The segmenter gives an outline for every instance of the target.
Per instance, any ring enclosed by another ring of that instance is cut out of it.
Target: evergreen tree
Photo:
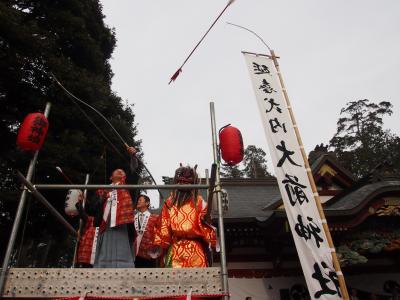
[[[243,162],[244,168],[242,168],[242,164],[238,164],[233,166],[227,165],[222,165],[220,172],[222,177],[227,178],[244,178],[244,177],[256,179],[257,178],[263,178],[271,176],[267,169],[266,160],[266,153],[262,149],[257,147],[253,145],[249,145],[244,152],[244,157]]]
[[[40,154],[35,176],[35,182],[58,183],[62,181],[54,166],[60,166],[77,183],[83,182],[86,173],[91,173],[91,183],[103,183],[112,169],[119,167],[127,168],[128,157],[122,144],[102,119],[84,107],[82,107],[115,146],[109,145],[82,113],[52,80],[51,72],[73,93],[95,107],[107,117],[129,144],[139,147],[141,141],[135,140],[136,132],[132,107],[126,106],[123,102],[111,89],[111,81],[113,74],[109,63],[116,41],[114,32],[104,24],[104,18],[101,5],[98,0],[1,0],[0,5],[0,102],[1,106],[0,133],[2,140],[0,147],[0,174],[2,179],[1,188],[2,196],[0,200],[0,225],[2,229],[0,235],[0,256],[5,247],[19,194],[18,185],[12,174],[14,168],[25,172],[32,154],[23,153],[16,150],[15,141],[19,124],[28,113],[43,109],[47,101],[53,102],[49,118],[50,125],[45,144]],[[57,242],[52,244],[58,245],[65,241],[66,232],[37,201],[32,201],[25,234],[25,238],[40,238],[41,229],[45,228]],[[66,191],[61,191],[45,194],[61,212]],[[53,266],[58,264],[61,248],[51,251],[53,258]],[[104,171],[104,149],[107,154],[106,171]]]
[[[266,154],[264,150],[253,145],[249,145],[245,150],[244,155],[244,168],[243,172],[247,178],[263,178],[271,176],[267,169],[266,160]]]
[[[330,145],[341,162],[352,172],[357,176],[361,177],[367,174],[382,161],[387,160],[393,164],[395,170],[400,170],[400,138],[388,130],[383,130],[383,117],[392,114],[392,104],[389,102],[381,102],[377,104],[365,99],[350,102],[341,110],[340,114],[343,115],[337,122],[337,132],[330,141]]]
[[[233,166],[225,164],[222,164],[220,169],[220,173],[221,177],[226,178],[243,178],[244,176],[243,172],[240,168],[239,165],[233,165]]]

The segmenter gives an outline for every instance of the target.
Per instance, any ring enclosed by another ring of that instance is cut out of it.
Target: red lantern
[[[225,162],[229,165],[235,165],[239,163],[243,160],[244,153],[244,149],[242,136],[240,131],[236,128],[232,126],[228,125],[221,129],[219,133],[220,147],[222,157]]]
[[[47,132],[49,125],[47,118],[41,113],[32,113],[27,115],[20,127],[18,132],[17,141],[17,146],[23,150],[28,151],[35,151],[39,150],[42,146],[44,142]]]

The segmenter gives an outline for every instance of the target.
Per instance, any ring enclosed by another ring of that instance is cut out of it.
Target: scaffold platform
[[[7,299],[16,298],[23,298],[50,299],[68,297],[80,297],[84,296],[99,297],[153,299],[180,296],[190,294],[194,297],[223,297],[220,267],[211,267],[209,268],[187,268],[177,269],[167,268],[137,269],[101,269],[79,268],[62,269],[48,268],[11,268],[8,272],[5,284],[3,298]]]

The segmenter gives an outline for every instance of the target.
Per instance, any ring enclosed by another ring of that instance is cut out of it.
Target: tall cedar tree
[[[330,141],[330,146],[336,154],[340,161],[352,172],[359,177],[365,176],[379,164],[386,160],[388,163],[392,164],[395,172],[400,171],[400,138],[388,130],[383,130],[383,117],[392,115],[392,105],[390,102],[381,102],[377,104],[366,99],[350,102],[342,109],[340,113],[342,117],[337,121],[337,132]]]
[[[240,168],[239,165],[233,165],[222,164],[220,171],[221,177],[226,178],[242,178],[244,177],[244,173],[243,172]]]
[[[250,145],[245,148],[243,161],[244,169],[239,164],[234,166],[226,165],[222,165],[221,170],[221,176],[225,178],[242,178],[246,177],[255,179],[256,178],[263,178],[271,176],[267,169],[266,160],[266,153],[262,149],[257,147],[253,145]]]
[[[243,171],[246,177],[251,178],[264,178],[272,175],[268,172],[266,162],[267,164],[266,157],[265,159],[266,154],[264,150],[253,145],[250,145],[246,147],[244,154],[244,169]]]
[[[54,167],[59,166],[77,183],[83,183],[85,173],[91,173],[91,183],[102,183],[113,168],[119,167],[126,168],[128,157],[123,146],[103,120],[84,107],[83,108],[116,147],[119,153],[112,149],[80,111],[52,80],[50,72],[54,73],[63,84],[76,95],[94,106],[107,117],[129,144],[139,147],[140,141],[135,140],[136,130],[133,111],[111,90],[112,73],[109,62],[116,43],[114,32],[105,25],[101,6],[98,0],[44,0],[40,1],[16,0],[1,0],[0,5],[0,103],[1,107],[0,120],[0,168],[2,196],[0,200],[0,255],[3,255],[8,238],[19,194],[18,185],[12,174],[14,168],[25,172],[32,155],[17,150],[15,145],[17,130],[20,123],[28,113],[44,109],[46,101],[52,101],[52,106],[49,118],[50,125],[45,144],[40,153],[34,180],[43,183],[59,183],[63,181]],[[43,255],[26,249],[37,249],[36,244],[47,245],[42,265],[48,266],[66,265],[70,258],[71,240],[64,229],[58,223],[40,204],[30,198],[26,212],[27,226],[20,229],[24,231],[24,243],[21,242],[21,232],[17,247],[26,251],[31,260],[21,264],[31,264],[33,260],[40,261]],[[63,211],[63,207],[66,190],[44,194],[59,211]]]

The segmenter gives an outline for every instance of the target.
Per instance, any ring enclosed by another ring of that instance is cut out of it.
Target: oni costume
[[[151,214],[149,210],[147,210],[144,212],[137,211],[134,221],[136,237],[134,242],[135,256],[135,267],[140,268],[147,268],[156,267],[154,240],[155,234],[157,229],[158,219],[158,215],[154,214]]]
[[[94,268],[130,268],[134,267],[134,251],[132,246],[134,237],[134,231],[133,227],[134,219],[134,212],[133,197],[128,190],[116,189],[100,191],[101,196],[99,201],[96,201],[95,226],[99,226],[99,234],[97,244],[97,249],[94,264]],[[130,172],[134,173],[138,165],[137,158],[133,156],[131,157]],[[114,185],[125,184],[124,180]]]
[[[159,227],[155,237],[155,245],[162,247],[167,252],[164,256],[164,263],[165,267],[181,268],[192,267],[208,267],[207,251],[211,247],[215,247],[216,243],[216,237],[215,228],[206,223],[204,219],[207,213],[207,204],[199,194],[197,190],[175,190],[165,202],[160,216]],[[175,184],[193,184],[198,183],[198,179],[195,168],[181,166],[176,171],[174,181]]]

